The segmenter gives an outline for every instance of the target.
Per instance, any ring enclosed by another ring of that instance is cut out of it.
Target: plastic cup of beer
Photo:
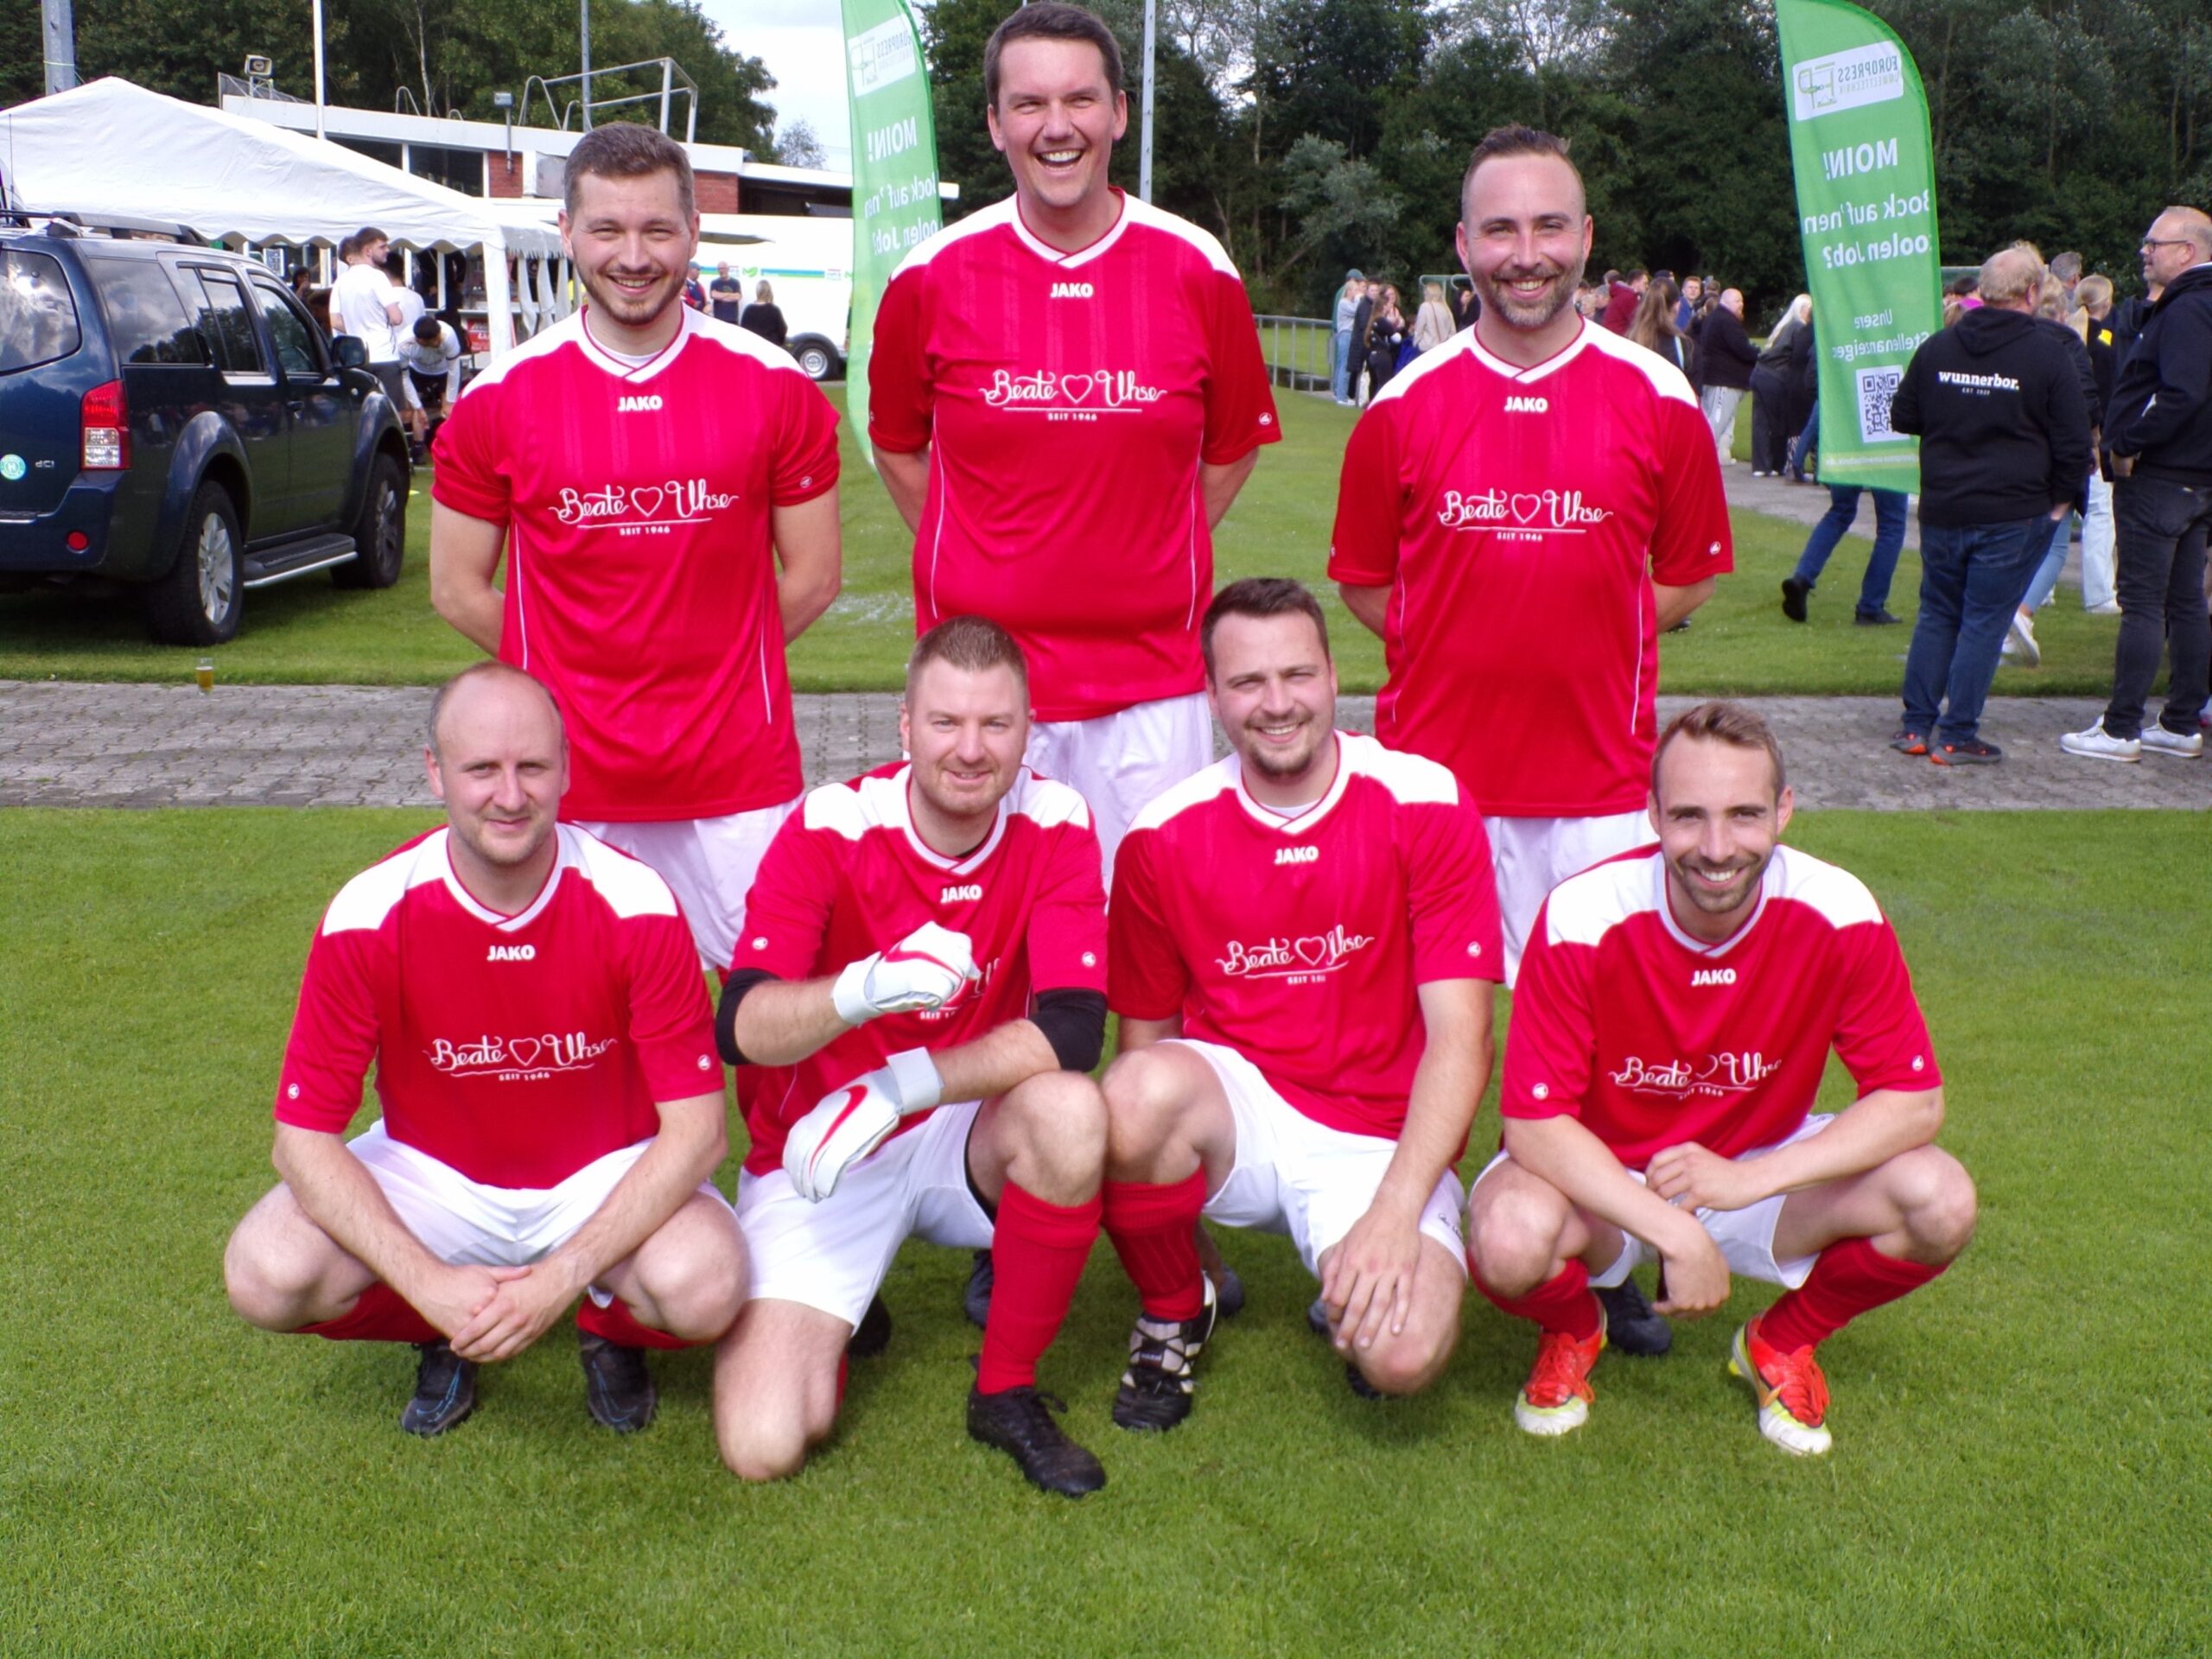
[[[211,694],[214,681],[215,665],[212,657],[201,657],[196,661],[194,668],[194,679],[200,691],[204,695]]]

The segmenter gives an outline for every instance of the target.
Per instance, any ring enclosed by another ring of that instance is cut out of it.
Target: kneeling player
[[[1117,859],[1111,917],[1110,1001],[1122,1018],[1122,1052],[1104,1080],[1110,1124],[1104,1223],[1142,1303],[1113,1418],[1127,1429],[1169,1429],[1191,1410],[1193,1361],[1210,1336],[1215,1308],[1192,1243],[1196,1219],[1287,1233],[1320,1284],[1332,1341],[1370,1389],[1411,1394],[1440,1375],[1456,1342],[1465,1278],[1455,1162],[1490,1073],[1491,996],[1503,964],[1495,887],[1480,817],[1444,767],[1332,728],[1336,684],[1319,606],[1295,582],[1253,578],[1223,589],[1205,614],[1201,634],[1211,702],[1235,753],[1158,798],[1138,816]]]
[[[658,874],[555,817],[568,773],[560,715],[543,687],[518,669],[485,663],[460,674],[433,702],[426,770],[449,823],[353,879],[330,906],[311,947],[277,1099],[274,1160],[283,1178],[232,1236],[224,1266],[231,1302],[246,1320],[271,1330],[419,1344],[418,1381],[401,1427],[427,1437],[452,1427],[474,1407],[476,1366],[519,1354],[576,1300],[588,1409],[607,1427],[626,1433],[651,1421],[656,1396],[640,1349],[715,1340],[735,1317],[745,1282],[743,1247],[729,1207],[709,1181],[726,1150],[723,1100],[709,1003],[687,924]],[[383,1119],[350,1142],[341,1140],[373,1059]]]
[[[1105,929],[1098,844],[1081,796],[1024,767],[1029,690],[1020,648],[996,625],[969,616],[939,623],[916,644],[899,723],[909,761],[810,792],[764,858],[721,1008],[723,1054],[737,1065],[752,1139],[738,1203],[755,1262],[749,1299],[718,1355],[715,1412],[724,1460],[742,1478],[763,1480],[791,1474],[836,1423],[846,1346],[905,1238],[996,1250],[997,1279],[966,1420],[971,1436],[1010,1452],[1040,1488],[1078,1497],[1104,1484],[1097,1460],[1063,1434],[1034,1387],[1036,1363],[1058,1331],[1097,1232],[1106,1112],[1090,1071],[1103,1045]]]
[[[1974,1228],[1975,1191],[1959,1163],[1931,1144],[1943,1116],[1942,1081],[1895,935],[1865,886],[1847,873],[1777,842],[1793,810],[1778,747],[1763,719],[1740,704],[1706,702],[1673,721],[1656,749],[1649,813],[1660,845],[1611,859],[1565,881],[1550,893],[1522,964],[1501,1093],[1505,1149],[1477,1181],[1471,1206],[1472,1268],[1491,1300],[1541,1327],[1538,1357],[1514,1414],[1529,1433],[1560,1435],[1586,1421],[1605,1321],[1591,1286],[1613,1284],[1654,1254],[1662,1262],[1665,1311],[1698,1316],[1722,1306],[1732,1271],[1785,1286],[1785,1294],[1736,1333],[1729,1368],[1753,1388],[1763,1434],[1790,1453],[1824,1453],[1831,1443],[1818,1344],[1858,1315],[1927,1284],[1964,1249]],[[1853,1077],[1859,1098],[1840,1115],[1808,1116],[1832,1045]]]

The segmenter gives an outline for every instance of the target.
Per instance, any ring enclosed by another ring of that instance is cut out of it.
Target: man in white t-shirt
[[[404,378],[398,367],[400,328],[404,317],[397,293],[383,269],[390,252],[390,239],[381,230],[366,226],[353,237],[345,266],[334,283],[330,298],[332,333],[359,337],[366,349],[368,365],[383,383],[396,408],[404,408]]]

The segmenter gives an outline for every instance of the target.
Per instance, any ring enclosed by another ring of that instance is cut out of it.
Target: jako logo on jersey
[[[1611,517],[1611,510],[1586,505],[1581,491],[1553,489],[1513,493],[1494,489],[1478,493],[1446,490],[1436,514],[1439,523],[1449,531],[1524,528],[1578,533]]]
[[[1061,374],[1046,370],[1024,375],[1000,369],[982,391],[984,401],[991,408],[1049,413],[1085,410],[1096,412],[1128,412],[1159,401],[1166,395],[1162,389],[1142,384],[1133,371],[1109,371]]]
[[[1050,296],[1053,298],[1072,298],[1089,299],[1094,297],[1093,286],[1087,283],[1059,282],[1052,284]]]
[[[980,900],[982,896],[982,888],[980,883],[944,887],[941,892],[940,904],[949,904]]]
[[[619,397],[617,407],[619,412],[652,411],[659,410],[663,405],[659,395],[632,395]]]
[[[1226,955],[1217,959],[1221,969],[1230,977],[1319,977],[1335,972],[1345,958],[1375,942],[1372,937],[1350,932],[1339,923],[1325,934],[1289,938],[1277,936],[1253,946],[1232,940],[1226,946]]]
[[[593,524],[608,527],[629,527],[700,521],[708,513],[726,509],[739,499],[738,493],[713,491],[703,479],[637,486],[609,485],[592,490],[563,488],[555,514],[563,524]]]
[[[528,962],[535,959],[535,948],[533,944],[513,945],[493,944],[488,948],[487,962]]]
[[[1541,397],[1516,395],[1507,397],[1504,406],[1506,412],[1535,413],[1540,414],[1548,412],[1548,400]]]
[[[1694,970],[1691,982],[1692,988],[1719,985],[1733,985],[1737,981],[1734,969],[1725,968]]]
[[[1316,846],[1278,848],[1273,862],[1278,867],[1300,864],[1309,864],[1318,861],[1319,849]]]
[[[1648,1092],[1675,1096],[1719,1096],[1750,1090],[1780,1070],[1781,1062],[1769,1060],[1758,1050],[1709,1054],[1699,1063],[1679,1059],[1657,1064],[1630,1056],[1609,1078],[1616,1086]]]

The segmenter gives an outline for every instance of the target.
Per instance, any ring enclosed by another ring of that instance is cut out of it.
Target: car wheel
[[[804,340],[797,346],[795,353],[799,366],[810,380],[822,383],[830,378],[838,366],[836,355],[828,345],[819,340]]]
[[[346,588],[385,588],[397,582],[404,562],[407,497],[405,474],[398,462],[389,454],[378,454],[372,464],[361,512],[352,528],[358,550],[356,559],[332,569],[334,584]]]
[[[213,481],[202,483],[192,499],[176,556],[168,572],[148,590],[149,631],[162,643],[204,646],[228,642],[238,632],[242,613],[243,540],[235,508],[226,490]]]

